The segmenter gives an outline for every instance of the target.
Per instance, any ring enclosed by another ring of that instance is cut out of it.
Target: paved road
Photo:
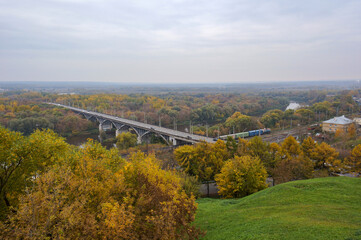
[[[52,105],[66,108],[77,112],[81,112],[86,114],[95,116],[112,121],[116,123],[124,124],[130,126],[140,128],[148,131],[155,132],[176,138],[183,141],[195,143],[196,142],[205,141],[211,143],[216,142],[211,138],[203,136],[191,134],[162,127],[157,126],[140,122],[127,119],[121,118],[114,116],[100,113],[86,110],[55,103],[47,103]]]

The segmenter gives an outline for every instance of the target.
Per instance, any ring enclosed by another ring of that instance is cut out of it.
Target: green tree
[[[243,197],[256,192],[263,189],[267,187],[266,183],[267,173],[261,161],[257,157],[245,156],[240,157],[236,156],[235,158],[230,160],[226,162],[222,169],[220,174],[216,175],[216,180],[219,190],[219,194],[226,198],[239,197]]]
[[[24,137],[19,133],[10,131],[4,128],[0,127],[0,192],[1,196],[0,209],[0,218],[3,217],[10,206],[16,206],[17,202],[17,198],[19,194],[23,193],[25,187],[31,185],[33,179],[43,172],[47,170],[47,168],[56,162],[69,150],[69,146],[65,143],[63,138],[58,137],[53,131],[49,130],[42,131],[37,130],[28,137]]]
[[[131,147],[133,147],[137,145],[137,135],[134,134],[130,132],[124,132],[122,133],[116,137],[117,140],[116,145],[118,149],[127,149]]]
[[[314,117],[314,112],[308,109],[302,109],[304,108],[296,110],[295,115],[296,115],[300,118],[301,122],[306,123],[306,122],[309,123]]]
[[[197,176],[200,181],[207,181],[214,180],[214,176],[219,173],[224,163],[224,161],[228,159],[228,154],[226,146],[222,140],[218,140],[215,144],[211,144],[204,142],[199,143],[194,146],[187,145],[179,147],[174,151],[174,155],[176,160],[184,170],[187,173],[193,176]]]
[[[265,113],[261,118],[261,123],[265,125],[267,127],[274,127],[277,123],[281,122],[280,121],[283,117],[283,112],[281,110],[275,109],[276,110],[271,110]]]
[[[9,124],[9,128],[14,131],[18,131],[23,133],[25,135],[29,135],[37,129],[42,129],[53,128],[54,126],[50,121],[45,118],[41,117],[36,118],[34,117],[26,117],[28,118],[20,119],[15,119],[10,121]]]
[[[239,112],[235,112],[233,115],[226,119],[225,126],[231,129],[234,127],[234,129],[238,132],[242,132],[246,130],[250,130],[258,127],[257,124],[250,116],[244,115]]]

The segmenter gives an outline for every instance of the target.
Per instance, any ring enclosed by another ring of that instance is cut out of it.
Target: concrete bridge
[[[138,143],[140,144],[148,134],[154,134],[160,137],[167,143],[171,145],[193,144],[201,141],[205,141],[211,143],[216,142],[211,138],[187,133],[166,128],[153,125],[131,120],[109,115],[77,108],[56,103],[48,103],[48,104],[69,109],[75,112],[84,116],[88,120],[94,120],[98,122],[100,131],[113,128],[113,126],[116,130],[116,136],[123,132],[133,130],[136,134]]]

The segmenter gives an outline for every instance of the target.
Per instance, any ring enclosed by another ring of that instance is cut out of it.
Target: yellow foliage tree
[[[356,130],[357,132],[355,124],[351,124],[351,125],[348,129],[348,138],[350,139],[354,139],[356,136]]]
[[[261,162],[258,157],[244,156],[241,157],[237,156],[235,158],[226,162],[222,169],[220,174],[216,175],[216,181],[219,189],[219,193],[226,198],[238,197],[242,197],[254,193],[267,187],[266,182],[267,174],[266,170]]]
[[[238,141],[237,146],[236,155],[241,156],[245,155],[249,155],[249,142],[246,140],[242,138],[239,138]]]
[[[346,160],[345,164],[349,166],[351,172],[356,172],[361,173],[361,144],[360,144],[356,146],[352,149],[351,156],[347,159]]]
[[[133,147],[137,145],[137,135],[130,132],[124,132],[122,133],[116,137],[117,141],[116,144],[117,148],[121,150],[123,149],[127,149],[131,147]]]
[[[224,163],[228,158],[227,146],[222,140],[218,140],[215,144],[211,144],[204,142],[200,143],[196,145],[192,146],[187,145],[179,147],[174,151],[174,155],[176,160],[184,170],[187,173],[193,176],[197,176],[200,181],[206,181],[213,180],[215,175],[219,173]]]
[[[270,147],[268,143],[263,141],[262,142],[262,138],[258,136],[256,136],[251,139],[248,144],[248,148],[251,156],[258,157],[262,162],[267,169],[268,170],[269,170],[274,167],[275,163],[274,158],[272,158],[270,151]]]
[[[19,133],[8,130],[4,128],[0,127],[0,200],[0,218],[4,216],[5,212],[11,207],[16,207],[18,195],[22,193],[27,185],[32,184],[32,180],[47,169],[50,166],[59,161],[62,156],[69,150],[69,146],[65,143],[64,139],[57,136],[53,131],[49,130],[42,131],[38,130],[36,131],[28,137],[24,137]]]
[[[301,145],[302,150],[306,157],[311,158],[311,156],[315,148],[317,147],[317,143],[315,143],[315,141],[309,136],[308,138],[304,139]]]
[[[335,133],[335,136],[334,136],[336,140],[344,139],[346,136],[345,132],[341,129],[337,129]]]
[[[279,148],[276,144],[271,146],[271,151],[276,159],[276,163],[274,169],[271,170],[274,181],[277,184],[293,180],[306,179],[312,177],[313,169],[313,164],[311,160],[307,157],[304,154],[299,143],[292,136],[288,136],[283,142]]]
[[[282,153],[286,155],[287,158],[290,158],[295,157],[301,154],[302,154],[302,150],[299,144],[296,140],[296,139],[291,135],[285,139],[282,143],[281,145]]]
[[[115,150],[110,152],[97,143],[90,142],[85,147],[70,154],[63,160],[62,164],[54,165],[49,171],[35,179],[33,188],[29,189],[28,193],[22,197],[17,211],[10,215],[8,223],[2,225],[2,237],[12,239],[144,239],[196,239],[200,232],[190,224],[194,219],[196,204],[193,196],[188,196],[181,189],[178,177],[171,172],[162,170],[156,162],[154,156],[145,156],[142,152],[132,156],[129,162],[122,160]]]
[[[323,169],[327,169],[329,172],[334,171],[340,171],[341,166],[342,168],[342,163],[340,159],[338,159],[338,157],[339,153],[333,148],[331,146],[324,142],[321,143],[321,144],[316,147],[311,155],[311,157],[315,162],[315,164],[316,168]]]

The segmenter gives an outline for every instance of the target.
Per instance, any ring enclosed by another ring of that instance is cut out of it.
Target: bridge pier
[[[177,144],[177,140],[173,137],[169,137],[169,143],[174,146],[178,145]]]
[[[142,137],[138,135],[137,136],[137,144],[141,144],[142,142]]]
[[[104,131],[103,126],[100,122],[99,125],[99,133],[98,137],[100,142],[103,143],[103,139]]]

